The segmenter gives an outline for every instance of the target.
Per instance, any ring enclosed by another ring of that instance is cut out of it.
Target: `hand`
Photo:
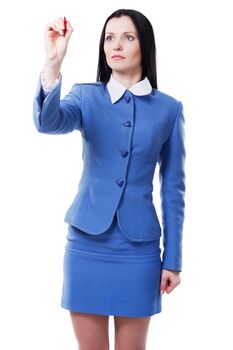
[[[60,17],[46,25],[46,29],[44,35],[44,41],[45,49],[47,57],[47,60],[55,62],[57,64],[61,64],[63,60],[66,53],[69,40],[71,35],[73,31],[73,29],[71,26],[69,21],[67,21],[67,29],[65,35],[64,34],[64,28],[63,19],[64,18]]]
[[[162,295],[165,291],[168,293],[170,293],[174,288],[180,284],[180,272],[172,270],[170,270],[162,269],[161,280],[161,282],[160,291]]]

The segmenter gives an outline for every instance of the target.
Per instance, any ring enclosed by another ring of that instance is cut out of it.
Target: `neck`
[[[137,83],[142,80],[142,72],[140,71],[136,73],[132,74],[129,73],[129,74],[113,71],[112,74],[115,79],[122,84],[127,88],[129,88],[133,85]]]

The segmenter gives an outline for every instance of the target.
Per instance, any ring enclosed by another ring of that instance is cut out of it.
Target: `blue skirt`
[[[161,312],[161,303],[160,286],[161,274],[160,239],[148,242],[133,242],[127,239],[121,231],[118,222],[116,213],[109,229],[100,235],[92,235],[78,229],[70,225],[68,227],[67,241],[65,247],[63,266],[63,283],[61,303],[61,307],[73,311],[87,313],[118,316],[145,317]]]

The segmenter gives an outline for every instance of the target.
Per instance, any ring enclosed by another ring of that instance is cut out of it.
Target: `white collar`
[[[126,87],[114,78],[112,74],[111,75],[109,81],[108,80],[107,86],[111,99],[112,103],[115,103],[124,93],[127,89]],[[147,77],[144,78],[144,79],[133,85],[127,90],[131,91],[134,94],[138,96],[146,95],[151,93],[152,89],[152,87]]]

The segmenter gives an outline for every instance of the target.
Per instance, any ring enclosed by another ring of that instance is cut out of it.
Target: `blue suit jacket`
[[[127,238],[133,241],[142,242],[155,240],[160,238],[162,232],[153,201],[153,180],[156,164],[159,164],[160,189],[162,209],[163,243],[164,248],[162,263],[163,268],[181,271],[182,255],[182,237],[184,214],[185,175],[184,170],[185,151],[184,142],[184,119],[182,102],[156,89],[152,89],[150,94],[143,96],[135,96],[128,89],[116,103],[112,104],[106,84],[101,82],[74,84],[69,92],[64,98],[60,100],[61,82],[44,98],[40,78],[33,104],[33,116],[36,127],[39,132],[50,134],[64,134],[78,129],[81,133],[83,145],[82,157],[83,161],[83,172],[79,182],[77,193],[65,216],[66,222],[92,235],[99,235],[109,228],[116,211],[120,227]]]

